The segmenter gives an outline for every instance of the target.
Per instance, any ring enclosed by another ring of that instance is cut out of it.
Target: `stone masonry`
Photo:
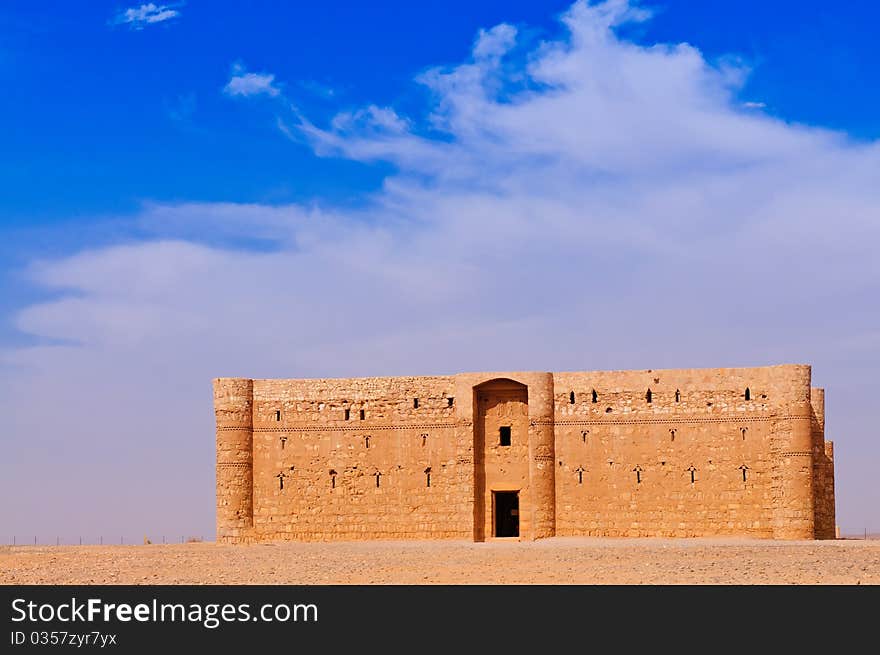
[[[337,379],[214,379],[214,399],[217,428],[217,540],[228,543],[286,540],[451,539],[539,538],[557,535],[678,537],[732,535],[782,539],[835,538],[833,446],[824,440],[824,389],[811,388],[811,368],[805,364],[752,368],[577,372],[466,373],[450,376]]]

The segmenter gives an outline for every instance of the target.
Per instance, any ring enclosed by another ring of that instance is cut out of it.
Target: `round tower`
[[[793,366],[788,390],[789,400],[786,420],[789,429],[784,433],[780,444],[778,465],[779,483],[774,510],[773,537],[777,539],[815,539],[813,476],[813,429],[810,382],[811,372],[809,366]]]
[[[824,441],[825,417],[825,388],[812,387],[811,390],[811,403],[813,412],[815,419],[815,431],[821,436]]]
[[[253,475],[252,471],[253,421],[252,416],[253,394],[253,380],[240,378],[220,378],[213,381],[216,428],[217,459],[216,470],[217,498],[217,542],[235,543],[248,540],[253,528]]]
[[[529,397],[529,471],[533,529],[532,534],[533,538],[555,537],[555,451],[554,384],[552,373],[529,375],[528,393]]]

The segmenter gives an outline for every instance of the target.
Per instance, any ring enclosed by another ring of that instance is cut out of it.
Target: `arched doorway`
[[[529,474],[529,425],[528,386],[510,379],[498,378],[474,387],[474,541],[483,541],[487,538],[516,537],[528,530],[528,525],[523,525],[523,518],[527,522]]]

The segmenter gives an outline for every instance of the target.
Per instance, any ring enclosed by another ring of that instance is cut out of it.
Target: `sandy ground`
[[[725,539],[629,539],[556,538],[533,542],[494,541],[486,543],[450,542],[285,543],[243,546],[230,546],[205,543],[135,546],[0,546],[0,584],[437,584],[533,584],[880,584],[880,541],[781,542]]]

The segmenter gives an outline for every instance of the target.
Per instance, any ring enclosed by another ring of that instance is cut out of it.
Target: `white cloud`
[[[193,522],[207,532],[213,522],[213,444],[210,378],[217,376],[291,377],[442,373],[463,370],[558,370],[757,365],[784,362],[813,362],[816,382],[829,388],[829,436],[837,439],[838,498],[843,530],[880,525],[880,492],[872,481],[880,447],[867,431],[880,355],[871,336],[880,333],[880,261],[875,254],[880,238],[880,146],[821,128],[790,124],[744,107],[728,65],[711,65],[692,45],[637,45],[616,37],[613,26],[646,16],[619,0],[597,6],[579,2],[563,17],[568,32],[528,53],[516,53],[516,33],[505,26],[482,31],[468,60],[457,66],[430,70],[417,78],[432,94],[428,124],[372,104],[321,122],[297,115],[280,123],[291,136],[311,143],[319,155],[392,162],[397,172],[356,210],[324,204],[279,206],[201,203],[145,205],[137,229],[154,237],[33,263],[27,274],[52,296],[24,308],[15,319],[20,329],[51,344],[4,351],[0,361],[11,374],[0,377],[0,411],[12,420],[13,450],[0,463],[0,494],[31,499],[6,520],[30,528],[38,508],[59,525],[71,525],[55,499],[76,489],[70,501],[138,534],[148,527]],[[241,246],[257,239],[262,249]]]
[[[274,74],[264,73],[249,73],[240,63],[233,66],[232,74],[229,81],[223,90],[227,95],[248,97],[263,94],[273,97],[280,95],[280,90],[274,83],[275,78]]]
[[[474,59],[479,60],[490,60],[499,58],[508,52],[514,46],[517,30],[512,26],[506,24],[502,24],[488,30],[480,30],[472,52]]]
[[[179,16],[180,12],[172,6],[166,5],[157,5],[153,3],[147,3],[136,7],[128,8],[120,12],[115,18],[113,22],[117,24],[128,24],[134,29],[142,29],[147,25],[163,22]]]

